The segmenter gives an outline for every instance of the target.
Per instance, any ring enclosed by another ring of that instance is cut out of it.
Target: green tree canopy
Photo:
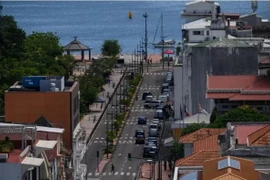
[[[101,50],[103,55],[105,56],[109,56],[114,57],[119,54],[120,54],[121,50],[121,48],[118,42],[118,40],[105,40],[102,46],[102,49]]]
[[[250,107],[246,105],[233,109],[226,113],[217,117],[216,121],[214,121],[211,125],[210,123],[210,127],[214,127],[221,128],[226,127],[227,123],[230,122],[249,122],[253,121],[254,122],[269,121],[269,117],[266,115],[262,114],[255,109]]]
[[[192,124],[187,126],[186,128],[182,129],[181,134],[180,132],[180,136],[184,136],[185,135],[196,131],[204,127],[207,127],[207,125],[200,123],[194,123]]]

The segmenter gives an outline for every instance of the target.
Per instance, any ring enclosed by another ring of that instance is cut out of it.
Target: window
[[[208,32],[210,31],[207,31],[207,35],[208,37],[210,33]]]
[[[73,114],[75,114],[79,106],[78,94],[73,100]]]
[[[193,31],[193,35],[201,35],[201,31]]]
[[[223,105],[222,108],[224,109],[228,109],[229,108],[228,105]]]

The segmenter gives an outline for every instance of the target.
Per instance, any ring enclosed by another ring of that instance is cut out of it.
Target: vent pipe
[[[50,90],[53,92],[57,91],[56,90],[56,84],[54,83],[50,83]]]

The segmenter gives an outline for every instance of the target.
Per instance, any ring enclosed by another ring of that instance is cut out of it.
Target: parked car
[[[145,131],[142,129],[137,129],[135,132],[135,144],[144,144],[145,142]]]
[[[150,145],[149,146],[145,146],[143,152],[143,157],[155,158],[158,152],[158,148],[156,146]]]
[[[156,124],[158,127],[159,130],[161,127],[161,123],[159,119],[153,119],[151,123],[152,124]]]
[[[154,143],[157,147],[158,145],[158,138],[156,137],[148,137],[147,142],[148,143]]]
[[[148,91],[144,92],[143,92],[142,96],[142,100],[145,100],[147,96],[152,95],[152,93]]]
[[[137,118],[138,125],[139,124],[147,124],[147,118],[143,116],[141,116]]]
[[[158,109],[158,111],[157,109],[154,115],[155,120],[156,119],[163,120],[164,119],[164,115],[162,110]]]
[[[152,130],[158,130],[158,125],[153,123],[152,122],[149,126],[149,131]]]
[[[162,104],[160,100],[154,100],[150,101],[146,101],[144,104],[144,107],[147,108],[156,108]]]
[[[169,83],[163,83],[161,89],[161,93],[163,93],[164,89],[169,89]]]
[[[154,99],[152,95],[148,95],[145,99],[145,101],[152,101]]]
[[[151,137],[158,137],[159,135],[159,130],[157,129],[149,129],[148,136]]]
[[[166,103],[168,100],[168,96],[166,95],[160,95],[158,99],[159,100],[163,103]]]

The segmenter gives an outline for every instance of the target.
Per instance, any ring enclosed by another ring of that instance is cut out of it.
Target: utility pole
[[[145,19],[145,39],[144,40],[145,44],[144,42],[145,48],[145,58],[147,65],[147,73],[148,71],[148,62],[149,64],[148,59],[148,55],[147,48],[148,44],[147,46],[148,41],[147,34],[147,21],[148,15],[146,11],[143,15],[143,16]]]
[[[165,59],[164,61],[164,46],[165,40],[164,42],[163,28],[163,13],[161,13],[161,32],[162,46],[162,62],[163,60],[162,64],[164,66],[162,66],[164,70]]]

